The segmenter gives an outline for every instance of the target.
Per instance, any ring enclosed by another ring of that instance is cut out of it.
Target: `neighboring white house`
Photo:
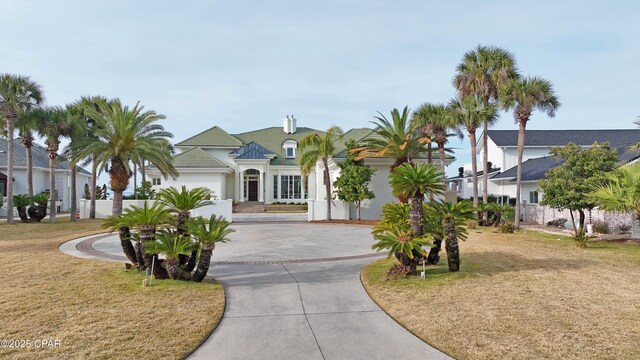
[[[182,152],[174,157],[174,165],[180,175],[175,179],[163,179],[155,168],[151,167],[148,171],[154,189],[185,185],[189,188],[203,186],[212,190],[215,197],[221,200],[231,199],[241,207],[245,204],[257,205],[280,202],[291,203],[310,203],[310,219],[321,219],[326,212],[326,198],[323,174],[323,165],[319,161],[304,184],[299,164],[300,155],[299,146],[301,139],[310,134],[324,134],[319,130],[297,126],[297,120],[292,116],[286,116],[281,127],[272,127],[235,134],[230,134],[217,125],[176,144],[175,147]],[[369,186],[376,195],[375,199],[363,203],[361,215],[363,219],[378,219],[382,205],[393,200],[388,182],[388,170],[392,163],[391,159],[385,158],[365,159],[365,163],[377,170]],[[345,143],[350,139],[359,141],[371,135],[371,129],[357,128],[348,131],[335,142],[337,150],[329,162],[331,183],[339,176],[339,168],[336,164],[345,160]],[[355,214],[353,207],[335,200],[334,218],[349,218]],[[453,157],[447,157],[447,165],[453,161]],[[422,158],[415,161],[426,161]]]
[[[549,153],[549,147],[556,146],[564,146],[571,142],[584,147],[589,147],[595,142],[608,142],[611,148],[617,149],[621,163],[627,163],[637,160],[640,156],[637,152],[628,150],[629,146],[633,145],[640,141],[640,129],[618,129],[614,130],[527,130],[523,152],[521,191],[522,205],[526,207],[525,215],[537,213],[543,210],[537,208],[544,195],[540,190],[538,183],[550,169],[559,165],[559,161],[551,157]],[[499,202],[515,204],[516,190],[517,150],[518,130],[489,130],[487,146],[489,163],[491,162],[493,170],[489,172],[488,193],[497,196]],[[448,178],[449,188],[458,192],[458,196],[465,198],[471,197],[473,188],[470,172],[464,172],[458,176]],[[481,139],[477,146],[478,163],[481,164],[484,144]],[[479,194],[482,194],[482,176],[480,172],[478,177],[479,189]],[[523,220],[535,222],[542,222],[542,216]]]
[[[12,184],[14,195],[27,193],[27,165],[26,152],[24,146],[18,139],[14,140],[14,156],[13,179],[8,179],[6,175],[7,157],[7,140],[0,137],[0,192],[5,198],[7,186]],[[34,193],[49,192],[49,160],[46,148],[35,143],[32,148],[32,165]],[[65,161],[58,161],[55,166],[56,178],[56,189],[61,210],[68,210],[71,206],[71,197],[70,193],[71,189],[71,171],[69,167],[69,163]],[[83,197],[85,184],[90,184],[91,174],[80,167],[77,167],[76,184],[77,182],[77,200]]]

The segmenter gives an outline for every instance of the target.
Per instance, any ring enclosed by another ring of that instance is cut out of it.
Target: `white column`
[[[234,199],[237,201],[239,201],[240,197],[239,196],[239,185],[238,187],[239,181],[239,169],[236,167],[234,175]]]
[[[239,194],[240,194],[239,202],[244,202],[245,195],[244,192],[244,172],[243,170],[240,174]]]
[[[258,197],[258,201],[260,202],[264,202],[264,172],[260,172],[259,175]]]
[[[265,167],[265,183],[264,181],[265,186],[265,190],[264,195],[265,201],[269,201],[270,202],[272,201],[270,196],[269,195],[273,188],[273,186],[270,187],[269,184],[271,180],[271,176],[270,171],[268,163]]]

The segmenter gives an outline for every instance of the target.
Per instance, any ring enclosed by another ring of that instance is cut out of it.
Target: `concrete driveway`
[[[190,359],[385,359],[396,358],[419,359],[445,359],[449,357],[423,342],[404,329],[382,311],[369,297],[361,285],[359,273],[363,265],[382,256],[371,252],[372,241],[369,227],[349,225],[297,223],[234,223],[232,227],[238,231],[231,235],[232,242],[218,245],[214,253],[210,274],[225,285],[227,301],[223,319],[211,336],[191,355]],[[78,256],[97,257],[114,260],[122,257],[120,246],[115,235],[92,240],[82,239],[62,245],[61,250]]]

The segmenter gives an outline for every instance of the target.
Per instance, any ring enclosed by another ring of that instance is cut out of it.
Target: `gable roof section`
[[[32,147],[32,166],[35,168],[42,168],[48,170],[49,166],[49,158],[45,147],[38,144],[34,143]],[[19,139],[14,139],[14,156],[13,158],[15,167],[27,167],[27,160],[26,149]],[[0,138],[0,167],[6,168],[8,158],[6,153],[7,147],[7,140],[3,138]],[[62,160],[59,156],[55,164],[55,169],[60,170],[70,170],[70,162]],[[76,166],[77,172],[84,175],[91,175],[91,173],[81,167]]]
[[[218,126],[213,127],[176,144],[176,146],[242,146],[244,143]]]
[[[551,169],[561,164],[562,161],[549,156],[545,157],[537,158],[527,160],[522,163],[522,181],[535,181],[544,179],[546,173]],[[490,178],[492,180],[510,180],[514,182],[517,176],[517,165],[507,170]]]
[[[298,159],[287,159],[282,145],[284,141],[290,139],[300,143],[301,139],[308,135],[315,134],[323,135],[325,132],[305,127],[299,127],[296,129],[296,133],[290,134],[284,132],[282,127],[272,127],[263,129],[237,134],[234,136],[246,143],[254,142],[260,145],[271,153],[276,155],[277,157],[271,160],[270,165],[298,165]]]
[[[253,141],[242,147],[231,152],[230,155],[236,155],[233,159],[269,159],[276,155],[274,153],[257,143]]]
[[[173,159],[175,168],[204,168],[223,169],[230,168],[226,164],[200,148],[192,148],[175,156]]]

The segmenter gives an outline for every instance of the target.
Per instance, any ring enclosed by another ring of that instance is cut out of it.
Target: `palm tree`
[[[390,184],[392,188],[392,194],[395,196],[403,196],[409,199],[411,205],[410,212],[410,222],[413,236],[417,237],[421,237],[423,233],[421,224],[423,216],[423,207],[422,205],[425,195],[440,195],[444,192],[443,175],[435,165],[431,164],[423,164],[411,165],[406,163],[396,168],[390,176]]]
[[[606,179],[604,183],[597,186],[589,196],[602,210],[625,213],[632,211],[635,213],[635,221],[640,220],[640,166],[638,163],[622,167],[606,175]]]
[[[25,149],[26,156],[27,176],[27,194],[29,197],[33,196],[33,157],[32,152],[33,144],[35,140],[34,133],[37,129],[37,125],[34,120],[34,117],[21,115],[18,119],[15,125],[19,132],[19,138]]]
[[[165,117],[152,111],[143,112],[144,107],[138,103],[131,109],[127,106],[123,106],[120,101],[116,99],[109,103],[98,103],[99,111],[90,108],[85,110],[86,115],[95,121],[97,126],[94,134],[97,139],[86,146],[82,152],[85,157],[94,156],[94,161],[101,167],[108,167],[111,188],[114,193],[112,215],[122,214],[122,195],[128,186],[131,175],[130,162],[141,158],[149,160],[165,177],[178,175],[172,163],[172,159],[167,139],[172,137],[171,133],[165,131],[163,127],[155,122],[165,118]]]
[[[303,173],[308,173],[309,169],[313,168],[319,159],[322,161],[324,169],[324,182],[326,191],[327,209],[327,220],[331,220],[331,203],[332,197],[330,173],[329,172],[329,160],[336,150],[334,143],[335,140],[340,137],[343,133],[342,129],[336,126],[331,126],[324,135],[316,134],[307,135],[300,141],[300,148],[301,154],[300,164]]]
[[[13,177],[14,139],[14,134],[15,124],[19,117],[26,111],[40,104],[44,101],[44,96],[40,85],[33,81],[29,77],[5,73],[0,75],[0,120],[3,120],[7,135],[7,171],[6,175],[10,182]],[[12,225],[14,221],[13,214],[13,185],[9,183],[6,190],[7,198],[7,223]]]
[[[213,201],[207,200],[210,196],[210,190],[204,187],[199,187],[189,190],[183,185],[180,191],[174,187],[162,189],[158,192],[157,197],[158,201],[169,209],[170,212],[176,215],[177,219],[176,229],[177,235],[182,236],[186,234],[185,223],[190,217],[190,211],[205,206],[212,205]],[[180,265],[186,264],[185,271],[190,273],[194,269],[197,255],[197,249],[194,249],[188,259],[185,255],[179,256]]]
[[[68,111],[74,116],[83,120],[86,124],[86,133],[74,142],[78,149],[82,149],[92,142],[96,140],[95,134],[97,123],[85,114],[87,109],[92,109],[96,111],[100,111],[100,104],[109,103],[108,99],[102,96],[82,96],[80,99],[67,106]],[[84,166],[91,162],[92,166],[91,172],[90,199],[90,205],[89,218],[94,220],[96,211],[96,195],[98,171],[98,164],[93,154],[87,157],[78,151],[73,158]]]
[[[357,160],[369,157],[391,157],[394,161],[390,168],[390,173],[399,166],[405,163],[413,163],[413,158],[425,152],[424,144],[430,141],[428,137],[420,138],[414,129],[411,125],[408,116],[410,111],[406,106],[401,114],[395,107],[391,112],[391,120],[387,119],[383,114],[377,113],[381,116],[376,116],[377,121],[372,122],[375,126],[371,135],[362,141],[362,147],[352,150],[358,153]]]
[[[60,145],[61,137],[67,137],[74,133],[79,125],[73,117],[69,116],[66,110],[60,107],[52,107],[44,109],[36,109],[26,115],[34,118],[37,125],[37,130],[41,136],[45,137],[45,142],[49,159],[49,175],[50,199],[49,210],[51,223],[55,223],[55,204],[58,197],[56,191],[55,167]]]
[[[459,99],[471,95],[478,96],[486,105],[499,104],[500,91],[509,81],[519,78],[515,57],[510,52],[498,47],[484,46],[480,45],[465,54],[456,69],[456,74],[453,79],[453,85],[457,89]],[[482,136],[483,146],[483,202],[488,203],[488,150],[486,145],[488,140],[488,128],[498,120],[496,118],[492,122],[485,119],[482,124],[483,128]],[[473,176],[477,185],[477,176],[474,171]],[[486,212],[483,216],[483,220],[486,221]]]
[[[193,276],[193,281],[201,282],[207,274],[210,264],[212,253],[215,248],[215,243],[224,243],[230,240],[227,236],[236,231],[228,227],[231,224],[221,216],[219,217],[213,215],[207,220],[201,217],[193,218],[187,222],[187,230],[198,242],[200,246],[200,256],[196,270]]]
[[[103,226],[112,230],[119,229],[120,235],[121,245],[125,254],[133,264],[141,270],[147,269],[151,269],[153,262],[159,264],[158,259],[156,254],[151,254],[146,251],[146,244],[155,239],[155,234],[158,229],[168,227],[170,211],[165,208],[163,204],[156,202],[150,207],[146,201],[142,207],[133,206],[121,214],[113,215],[104,221]],[[154,273],[157,278],[166,278],[166,274],[160,266],[154,266]],[[137,230],[136,246],[134,247],[131,243],[132,236],[128,229],[133,228]]]
[[[522,160],[526,126],[534,109],[545,112],[550,117],[554,117],[556,111],[559,107],[560,103],[554,92],[551,82],[537,77],[529,77],[521,79],[512,80],[503,87],[500,96],[503,108],[507,110],[514,110],[514,118],[519,127],[517,151],[518,155],[517,163],[516,192],[515,226],[519,228],[521,205],[520,201],[521,197]]]
[[[170,278],[176,280],[190,280],[192,275],[188,272],[181,269],[180,268],[178,259],[180,255],[185,255],[190,253],[195,246],[193,242],[187,237],[174,233],[166,231],[162,231],[155,235],[155,241],[148,242],[145,249],[146,253],[152,255],[161,253],[165,255],[164,265]]]
[[[477,161],[476,152],[477,139],[476,141],[476,130],[483,124],[490,124],[496,121],[498,117],[497,106],[494,104],[485,105],[478,96],[470,95],[460,99],[452,99],[449,106],[452,110],[452,114],[457,120],[455,121],[465,128],[469,137],[471,149],[473,192],[473,203],[474,207],[478,207]],[[486,178],[486,172],[483,177]]]
[[[461,138],[462,134],[459,127],[458,119],[452,115],[452,110],[443,104],[437,104],[425,103],[418,108],[414,113],[411,124],[413,129],[422,129],[429,128],[431,133],[430,140],[436,143],[438,148],[441,172],[445,173],[445,146],[450,136],[455,135]],[[428,135],[422,134],[423,138]]]
[[[458,241],[459,239],[466,240],[466,231],[465,227],[461,226],[465,220],[475,219],[475,209],[468,201],[464,200],[454,204],[444,201],[435,202],[431,205],[435,212],[440,218],[445,241],[445,246],[447,253],[449,271],[454,272],[459,271],[460,265],[460,255]]]

